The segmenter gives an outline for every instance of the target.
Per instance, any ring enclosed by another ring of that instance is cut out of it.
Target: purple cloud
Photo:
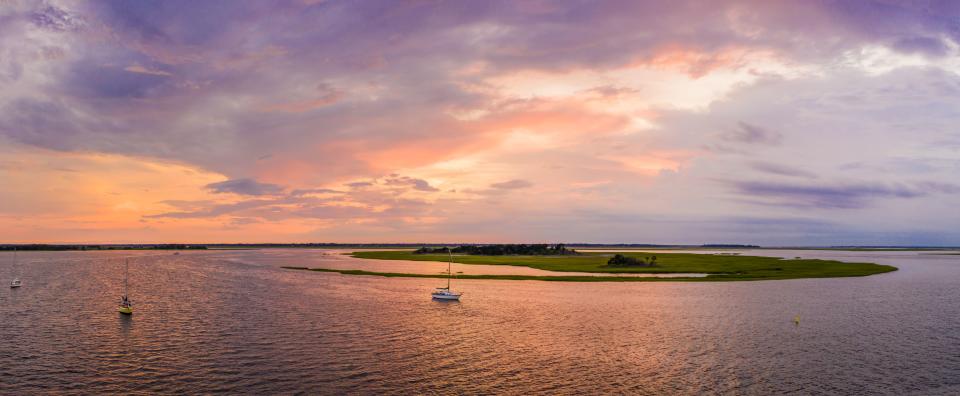
[[[917,53],[932,56],[943,56],[947,54],[949,48],[941,39],[929,37],[908,37],[897,40],[893,44],[893,48],[904,53]]]
[[[277,195],[284,191],[284,187],[274,184],[262,183],[252,179],[234,179],[221,182],[207,184],[206,188],[215,193],[231,193],[241,195],[255,196],[270,195]]]
[[[775,175],[783,176],[807,178],[814,179],[818,177],[815,173],[802,169],[776,163],[761,161],[754,161],[749,163],[749,166],[753,169],[762,172]]]
[[[301,196],[311,194],[342,194],[343,192],[338,190],[322,188],[317,188],[313,189],[296,189],[290,192],[290,196]]]
[[[433,192],[440,190],[432,186],[425,180],[402,176],[404,177],[392,177],[385,180],[384,183],[390,186],[409,186],[418,191]]]
[[[737,124],[736,128],[725,133],[720,137],[724,140],[735,143],[773,145],[777,145],[781,143],[782,139],[782,134],[768,130],[764,128],[741,121]]]
[[[30,21],[38,27],[62,32],[80,30],[85,24],[84,19],[80,16],[48,4],[30,14]]]
[[[921,184],[911,186],[895,184],[872,184],[860,183],[838,184],[794,184],[770,182],[743,181],[730,183],[748,200],[759,200],[758,203],[776,205],[833,209],[857,209],[866,207],[873,200],[888,198],[918,198],[934,193],[953,193],[960,189],[955,186]]]

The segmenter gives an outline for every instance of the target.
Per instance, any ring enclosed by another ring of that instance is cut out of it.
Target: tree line
[[[441,254],[452,253],[472,255],[503,256],[501,255],[532,255],[541,256],[564,255],[577,255],[579,253],[572,249],[568,249],[564,244],[502,244],[498,245],[464,245],[452,248],[446,247],[422,247],[413,252],[416,254]]]

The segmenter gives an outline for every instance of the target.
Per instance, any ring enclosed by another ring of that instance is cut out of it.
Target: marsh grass
[[[557,272],[584,272],[618,274],[643,273],[647,274],[692,273],[708,274],[708,277],[677,277],[667,278],[645,277],[629,277],[565,276],[561,274],[553,276],[505,275],[457,275],[461,279],[498,279],[521,280],[572,281],[731,281],[842,277],[864,276],[895,271],[897,267],[868,263],[849,263],[831,260],[807,259],[783,259],[771,257],[682,253],[642,252],[615,252],[640,259],[655,254],[657,258],[657,267],[607,267],[607,260],[616,253],[589,252],[575,256],[488,256],[456,255],[452,257],[453,262],[464,264],[521,266]],[[449,256],[440,254],[414,254],[410,251],[369,251],[351,253],[353,257],[368,259],[389,260],[431,261],[446,262]],[[335,272],[348,275],[370,275],[391,277],[442,278],[446,275],[397,273],[356,270],[338,270],[314,268],[309,270],[325,272]],[[289,269],[309,269],[301,267]]]

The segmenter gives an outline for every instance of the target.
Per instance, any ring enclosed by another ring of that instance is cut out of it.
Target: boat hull
[[[460,294],[433,294],[432,297],[433,299],[444,300],[459,300],[461,296]]]
[[[131,307],[118,307],[118,311],[120,314],[131,315],[133,312]]]

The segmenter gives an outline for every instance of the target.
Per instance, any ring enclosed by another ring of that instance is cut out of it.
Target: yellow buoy
[[[795,325],[799,325],[800,321],[800,316],[799,314],[795,316],[793,320],[795,324]]]

